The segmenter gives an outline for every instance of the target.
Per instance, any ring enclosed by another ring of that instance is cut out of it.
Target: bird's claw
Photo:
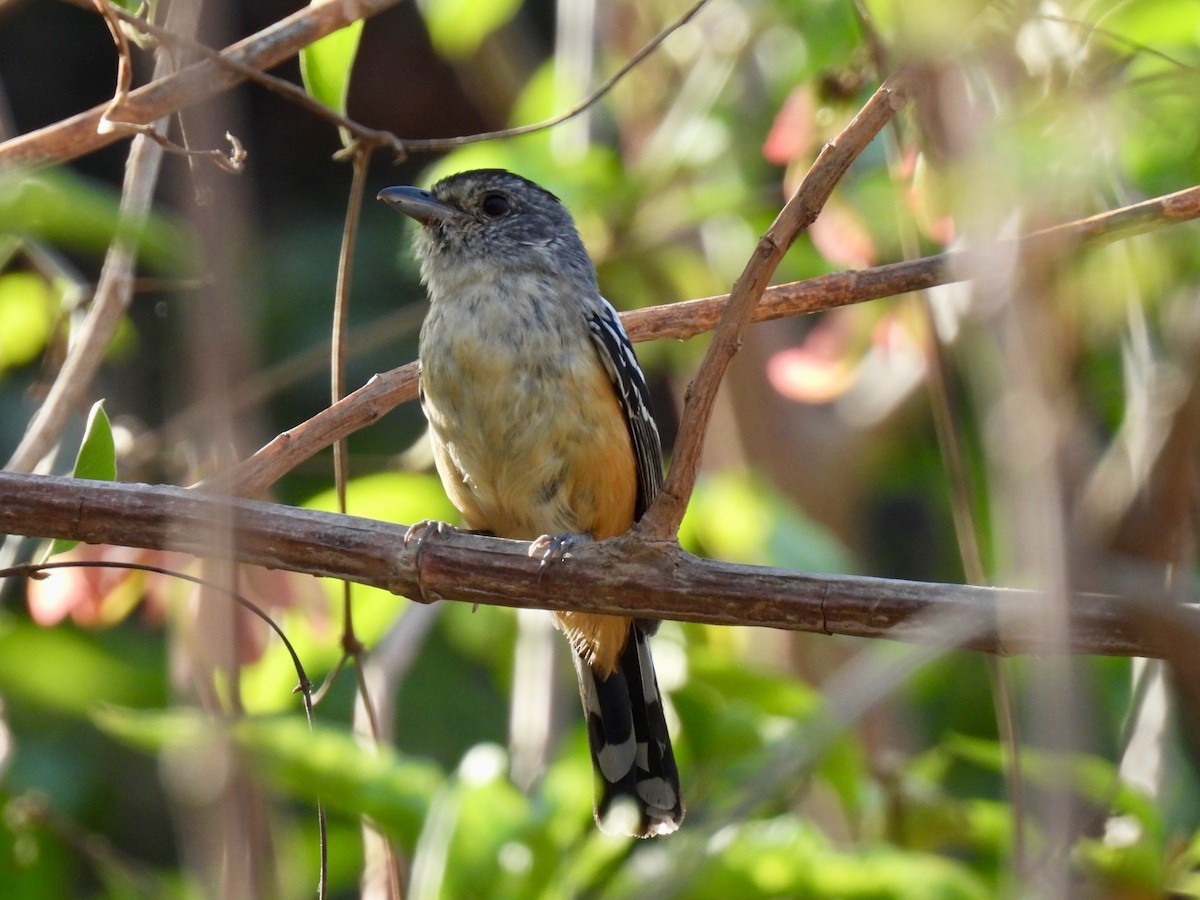
[[[592,540],[588,534],[569,534],[543,535],[532,541],[527,552],[530,558],[540,558],[540,570],[543,571],[552,563],[564,560],[570,556],[570,549],[577,544]]]
[[[424,603],[431,603],[441,599],[435,592],[427,591],[421,577],[421,554],[426,542],[432,537],[439,537],[458,531],[454,527],[445,522],[427,519],[413,524],[407,530],[403,538],[404,548],[409,549],[414,543],[414,564],[417,575],[417,581],[421,596],[420,601]]]
[[[411,525],[404,534],[403,542],[406,549],[415,542],[415,550],[418,554],[427,540],[431,537],[439,537],[456,532],[454,526],[442,521],[427,519]]]

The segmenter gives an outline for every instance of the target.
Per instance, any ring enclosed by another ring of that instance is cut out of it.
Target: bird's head
[[[583,277],[594,283],[594,271],[569,213],[555,195],[519,175],[498,168],[462,172],[442,179],[429,190],[408,186],[386,187],[377,197],[421,224],[415,240],[416,257],[420,260],[423,280],[434,290],[464,279],[497,278],[512,270],[532,274],[544,272]]]

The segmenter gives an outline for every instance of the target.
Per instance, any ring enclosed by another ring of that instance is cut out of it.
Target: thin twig
[[[966,462],[967,452],[961,420],[956,416],[950,392],[953,375],[941,334],[936,326],[934,302],[929,290],[922,290],[914,293],[925,330],[926,380],[937,439],[948,477],[955,535],[967,583],[977,585],[987,584],[981,547],[971,474]],[[1005,660],[990,655],[986,661],[1009,793],[1012,803],[1012,870],[1018,874],[1024,872],[1026,855],[1026,824],[1024,778],[1021,766],[1019,730],[1015,704],[1015,692],[1009,668]],[[875,29],[873,19],[865,4],[859,0],[853,5],[879,77],[890,71],[886,46]],[[904,143],[898,121],[890,122],[889,167],[894,173]],[[901,218],[901,240],[906,259],[916,256],[917,245],[910,217]]]
[[[133,70],[128,36],[121,27],[118,19],[114,14],[115,6],[106,0],[91,0],[91,7],[102,16],[117,49],[118,61],[117,82],[113,97],[106,106],[101,122],[103,128],[110,120],[111,114],[123,101],[132,85]]]
[[[754,322],[759,322],[821,311],[915,291],[970,278],[975,265],[971,261],[1011,252],[1009,247],[1000,245],[956,251],[878,266],[863,270],[834,273],[767,289],[756,308]],[[1142,233],[1200,218],[1200,185],[1177,192],[1038,231],[1017,240],[1016,252],[1027,253],[1046,242],[1070,245],[1099,246]],[[730,294],[646,308],[623,313],[622,320],[633,341],[664,339],[687,339],[714,329]]]
[[[1132,52],[1133,55],[1141,54],[1155,57],[1184,72],[1195,73],[1199,67],[1172,56],[1161,50],[1135,40],[1106,28],[1094,22],[1088,22],[1066,16],[1039,11],[1035,17],[1043,20],[1071,26],[1085,33],[1085,42],[1090,41],[1090,35],[1097,35]]]
[[[295,691],[303,695],[306,712],[311,718],[310,706],[312,685],[306,674],[298,654],[282,629],[267,613],[254,603],[224,584],[185,572],[152,564],[112,560],[60,560],[16,565],[0,570],[0,578],[14,577],[39,579],[45,577],[44,572],[57,569],[82,568],[96,569],[100,568],[139,571],[175,578],[225,595],[266,623],[273,632],[278,636],[292,660],[298,679]]]
[[[154,125],[141,125],[109,120],[111,130],[129,135],[140,135],[152,141],[166,152],[173,155],[185,157],[191,160],[207,160],[224,172],[231,174],[242,174],[247,154],[239,139],[230,132],[226,132],[225,137],[231,147],[227,151],[214,148],[204,149],[196,149],[181,145],[171,140]]]
[[[946,346],[936,323],[934,300],[929,291],[920,291],[915,295],[925,331],[926,383],[937,441],[950,488],[950,511],[960,558],[967,583],[980,586],[988,584],[981,546],[979,522],[975,501],[975,486],[967,462],[968,452],[962,423],[952,403],[950,387],[954,378]],[[1025,785],[1021,754],[1020,728],[1016,710],[1015,688],[1008,660],[989,655],[986,661],[1008,792],[1012,806],[1011,834],[1012,838],[1011,869],[1019,877],[1025,872],[1027,855]],[[906,244],[915,248],[915,241],[907,234]]]
[[[321,341],[260,371],[250,374],[240,382],[236,396],[228,398],[228,412],[235,416],[258,406],[271,397],[307,378],[328,373],[330,351],[327,342]],[[362,325],[351,328],[346,339],[349,350],[348,360],[362,357],[386,347],[393,347],[401,338],[415,334],[421,323],[424,309],[411,304]],[[197,402],[176,414],[159,428],[149,434],[150,444],[172,446],[187,438],[202,420],[205,413],[202,403]]]
[[[293,468],[342,438],[374,423],[399,405],[416,398],[419,384],[419,364],[414,362],[372,377],[368,383],[317,415],[277,436],[247,460],[225,473],[206,479],[198,486],[216,493],[228,493],[251,496],[260,493]]]
[[[340,248],[332,324],[330,372],[332,403],[342,400],[345,388],[345,363],[354,252],[372,149],[370,145],[357,143],[350,148],[353,161],[353,174]],[[365,672],[366,649],[355,632],[350,582],[342,581],[342,653],[354,661],[357,678],[357,688],[361,704],[356,707],[356,726],[359,718],[358,709],[363,710],[373,745],[378,746],[382,740],[376,709]],[[346,490],[350,475],[346,441],[344,437],[334,443],[334,470],[338,509],[344,514],[347,510]],[[389,856],[388,872],[398,871],[390,841],[364,818],[361,828],[380,838]]]
[[[346,341],[354,250],[371,152],[369,148],[357,145],[353,155],[353,174],[339,254],[332,323],[330,371],[332,404],[337,404],[344,396]],[[346,513],[346,489],[349,473],[346,439],[342,438],[334,442],[334,471],[338,510]],[[349,584],[343,584],[343,652],[359,661],[364,648],[355,635]]]
[[[190,159],[207,159],[222,170],[232,174],[240,174],[243,170],[246,153],[240,142],[230,133],[225,134],[231,146],[228,154],[219,150],[195,150],[178,144],[168,138],[158,124],[139,124],[126,122],[119,118],[120,111],[127,98],[132,85],[133,69],[129,36],[121,26],[123,20],[145,32],[152,31],[175,36],[174,32],[156,26],[127,12],[108,0],[91,0],[90,6],[102,16],[117,47],[118,61],[117,83],[113,97],[106,106],[98,127],[102,132],[122,132],[128,135],[141,135],[153,141],[168,153],[184,156]],[[204,46],[183,35],[178,35],[175,43],[183,43],[196,47]]]

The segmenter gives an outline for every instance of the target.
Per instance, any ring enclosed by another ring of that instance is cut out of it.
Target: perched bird
[[[431,304],[420,333],[421,402],[430,427],[436,465],[448,495],[470,529],[531,542],[530,553],[553,561],[576,540],[609,538],[624,533],[645,511],[662,485],[662,450],[645,380],[617,313],[598,291],[595,270],[567,210],[554,195],[530,181],[504,170],[475,170],[446,177],[429,191],[407,186],[385,188],[378,197],[420,224],[414,247]],[[679,780],[648,644],[657,622],[563,611],[554,616],[572,646],[598,787],[594,816],[602,829],[647,837],[674,832],[684,816]]]

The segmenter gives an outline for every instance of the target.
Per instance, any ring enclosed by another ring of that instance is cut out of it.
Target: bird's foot
[[[569,534],[543,535],[532,541],[527,551],[530,558],[540,558],[539,580],[550,564],[564,560],[570,557],[570,550],[574,545],[593,540],[589,534]]]
[[[415,551],[418,557],[426,541],[433,537],[439,537],[457,532],[459,530],[448,523],[436,520],[426,519],[411,525],[404,534],[403,542],[406,549],[415,543]]]
[[[412,548],[414,552],[414,566],[416,570],[420,597],[415,599],[427,604],[442,599],[437,593],[426,589],[421,574],[421,558],[422,552],[428,540],[450,534],[459,530],[445,522],[427,519],[413,524],[407,530],[403,538],[404,549]]]

